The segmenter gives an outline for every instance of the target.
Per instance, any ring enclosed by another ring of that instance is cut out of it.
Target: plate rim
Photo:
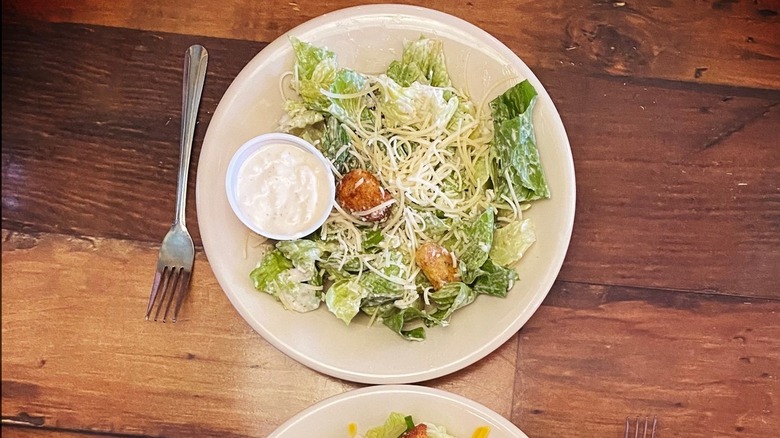
[[[209,260],[212,270],[221,288],[233,306],[250,327],[278,350],[302,364],[321,373],[349,381],[370,384],[408,384],[441,377],[463,369],[479,361],[508,341],[536,312],[550,291],[559,274],[570,245],[576,211],[576,178],[569,139],[559,113],[543,84],[537,92],[551,107],[553,120],[560,130],[564,144],[559,145],[566,153],[565,172],[572,177],[564,183],[571,196],[568,208],[571,213],[566,222],[563,237],[557,240],[565,243],[556,260],[549,260],[555,274],[546,279],[539,289],[544,291],[535,294],[526,311],[501,330],[497,331],[482,347],[465,356],[436,367],[401,373],[382,373],[364,370],[347,369],[319,361],[288,345],[265,327],[253,323],[254,317],[233,292],[228,291],[227,279],[223,279],[214,267],[220,264]],[[530,76],[526,77],[541,86],[541,81],[516,53],[487,31],[459,17],[434,9],[418,6],[394,4],[374,4],[349,7],[335,10],[311,19],[288,30],[268,44],[247,63],[233,80],[220,100],[211,121],[222,117],[223,107],[222,103],[232,97],[231,90],[243,75],[248,75],[254,70],[253,65],[263,59],[265,51],[267,56],[287,41],[288,36],[313,30],[344,19],[384,15],[397,15],[428,19],[472,34],[491,43],[491,48],[507,56],[514,65],[522,66]],[[206,208],[201,200],[204,196],[201,179],[202,172],[198,172],[196,187],[196,206],[198,212]],[[201,230],[201,239],[207,259],[212,240]],[[203,140],[203,147],[214,142],[211,138],[211,122]],[[202,164],[204,155],[202,148],[197,167]],[[204,215],[198,214],[200,228]]]
[[[437,388],[411,384],[390,384],[388,385],[375,385],[346,391],[323,399],[303,409],[288,419],[273,431],[268,438],[285,438],[289,430],[313,415],[349,400],[392,394],[399,394],[407,396],[419,396],[431,399],[444,399],[460,405],[465,409],[469,409],[488,418],[513,434],[520,433],[517,438],[528,438],[526,434],[517,426],[499,413],[479,402],[461,395]],[[351,421],[347,418],[343,424],[348,425]]]

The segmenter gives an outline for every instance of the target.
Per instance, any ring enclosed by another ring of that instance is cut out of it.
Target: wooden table
[[[516,52],[538,75],[557,105],[569,134],[577,175],[577,213],[571,245],[559,278],[541,308],[515,336],[488,357],[453,375],[420,383],[467,396],[499,412],[533,437],[618,437],[626,415],[659,415],[660,437],[777,436],[780,425],[780,34],[780,1],[587,1],[434,0],[420,3],[465,19],[489,31]],[[76,438],[81,436],[264,437],[288,418],[321,399],[363,386],[316,373],[277,351],[242,320],[218,285],[200,245],[194,195],[197,158],[206,128],[221,96],[242,67],[271,40],[308,19],[360,2],[251,1],[145,2],[134,0],[4,0],[2,7],[2,435]],[[211,55],[196,135],[187,218],[198,248],[192,287],[182,320],[176,325],[144,322],[143,316],[160,242],[172,219],[178,155],[182,55],[191,43],[205,44]]]

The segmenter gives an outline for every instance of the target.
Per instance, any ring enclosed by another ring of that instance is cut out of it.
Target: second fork
[[[650,430],[649,438],[656,438],[657,415],[652,417],[652,426],[649,426],[649,417],[645,417],[643,424],[640,420],[640,417],[636,416],[633,425],[630,417],[626,417],[624,433],[624,438],[640,438],[640,429],[642,432],[641,438],[648,438],[648,430]],[[633,430],[633,434],[629,434],[632,432]]]

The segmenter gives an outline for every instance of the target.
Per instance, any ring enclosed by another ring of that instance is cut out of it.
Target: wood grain
[[[265,436],[286,419],[318,400],[359,386],[310,371],[271,347],[242,321],[221,292],[203,257],[197,258],[192,291],[184,309],[184,318],[175,326],[144,322],[140,315],[145,303],[151,265],[157,252],[146,245],[108,239],[82,239],[53,235],[31,235],[4,232],[2,270],[16,273],[4,280],[2,351],[3,417],[22,417],[43,426],[119,434],[163,436]],[[516,337],[482,361],[451,376],[424,383],[475,399],[509,418],[531,436],[567,436],[571,430],[585,431],[578,436],[618,436],[625,414],[659,414],[663,436],[770,436],[780,396],[780,329],[776,324],[780,301],[586,285],[558,282],[542,307]]]
[[[607,1],[503,2],[435,0],[426,4],[469,20],[497,36],[532,66],[552,96],[569,132],[577,175],[577,217],[566,263],[548,299],[520,333],[484,360],[454,375],[423,383],[472,398],[506,416],[531,436],[620,436],[625,415],[659,414],[662,437],[772,436],[780,425],[780,329],[776,323],[780,305],[780,152],[777,129],[780,124],[780,4],[776,1]],[[222,293],[201,250],[198,254],[191,293],[178,326],[147,323],[142,320],[159,243],[172,219],[177,168],[182,54],[194,42],[205,44],[211,57],[193,155],[188,222],[198,241],[194,199],[196,163],[206,126],[222,94],[242,67],[271,40],[305,20],[356,2],[206,2],[185,9],[175,2],[3,1],[2,58],[2,251],[2,418],[43,428],[2,427],[3,436],[75,438],[83,433],[114,436],[264,436],[295,413],[326,397],[361,386],[315,373],[276,350],[246,325]]]
[[[69,431],[46,429],[27,427],[20,427],[3,425],[2,430],[2,436],[6,437],[21,438],[85,438],[91,436],[100,436],[107,437],[116,436],[118,435],[100,434],[98,435],[73,431]]]
[[[732,90],[709,93],[635,85],[630,80],[619,86],[608,80],[592,79],[576,90],[564,81],[549,81],[549,90],[563,118],[571,141],[577,179],[577,203],[573,237],[560,278],[576,282],[704,291],[714,293],[780,298],[780,277],[775,267],[780,266],[780,154],[776,127],[780,124],[780,96],[735,97]]]
[[[780,263],[780,158],[776,127],[780,122],[780,92],[730,87],[602,77],[583,78],[556,70],[542,70],[539,75],[558,107],[570,138],[577,176],[577,211],[573,238],[561,278],[568,281],[779,298],[777,267]],[[39,24],[3,26],[3,188],[3,226],[10,230],[128,239],[158,244],[171,223],[176,179],[181,55],[195,37],[88,26]],[[207,39],[211,59],[195,142],[193,171],[207,123],[221,95],[242,66],[264,45],[245,41]],[[191,175],[188,221],[197,243],[199,238],[194,201],[195,175]],[[73,178],[73,167],[84,169],[79,178]]]
[[[129,435],[219,437],[265,437],[294,414],[325,398],[361,386],[319,374],[290,359],[265,341],[242,320],[221,290],[202,253],[196,259],[191,290],[177,325],[147,322],[143,318],[157,249],[149,245],[109,239],[11,233],[3,230],[2,271],[15,273],[3,278],[2,323],[2,417],[21,420],[40,426]],[[493,354],[468,369],[424,384],[476,399],[505,416],[510,416],[518,337],[514,337]]]
[[[780,3],[776,0],[745,1],[713,0],[693,2],[681,0],[657,0],[637,2],[576,0],[495,2],[486,0],[434,0],[397,2],[430,7],[465,19],[493,34],[517,53],[533,68],[553,69],[576,74],[604,74],[780,89]],[[327,2],[276,0],[260,4],[238,0],[200,2],[195,9],[180,1],[168,0],[156,3],[153,7],[134,0],[107,2],[96,0],[11,0],[2,3],[4,20],[37,20],[105,25],[147,30],[269,42],[295,26],[315,17],[341,8],[383,1],[342,0]]]
[[[660,437],[774,437],[780,424],[780,328],[777,324],[780,301],[741,298],[559,283],[545,304],[520,332],[513,418],[529,436],[620,436],[626,416],[658,415]]]
[[[219,45],[199,38],[79,26],[52,26],[41,24],[31,27],[3,26],[3,107],[12,108],[3,119],[3,185],[8,188],[3,197],[3,223],[13,223],[14,228],[151,241],[161,240],[173,219],[178,165],[183,58],[187,47],[196,42],[205,42],[211,58],[195,133],[187,215],[195,239],[199,241],[194,200],[195,171],[198,154],[208,121],[224,91],[241,69],[264,45],[246,42]],[[84,171],[79,179],[69,173],[75,168]]]

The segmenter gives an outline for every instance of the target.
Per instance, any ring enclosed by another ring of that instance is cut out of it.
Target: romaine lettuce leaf
[[[382,426],[378,426],[368,430],[365,435],[365,438],[399,438],[403,433],[407,431],[407,424],[405,419],[405,415],[393,411],[388,417]]]
[[[279,130],[288,133],[295,133],[312,129],[315,125],[324,120],[322,113],[309,109],[302,101],[296,100],[286,100],[283,106],[286,113],[279,122]]]
[[[410,307],[405,309],[392,308],[389,313],[383,315],[382,320],[385,325],[404,338],[411,341],[421,341],[425,340],[425,331],[424,327],[417,327],[410,329],[405,329],[406,322],[417,320],[423,318],[424,320],[429,318],[425,312],[414,307]]]
[[[351,278],[339,280],[333,283],[327,291],[325,295],[325,302],[330,312],[343,321],[348,325],[357,314],[359,312],[362,299],[369,293],[356,279],[356,276]]]
[[[418,82],[436,87],[450,87],[451,81],[446,66],[442,42],[439,40],[422,37],[406,45],[400,61],[393,61],[388,68],[387,75],[403,86],[408,87],[414,82]]]
[[[265,255],[257,267],[249,274],[256,289],[271,295],[280,301],[286,309],[301,312],[306,312],[318,308],[321,301],[321,280],[316,272],[310,275],[295,267],[292,261],[285,257],[281,250],[277,249]],[[314,284],[306,283],[311,280]],[[319,279],[320,284],[316,284]]]
[[[419,68],[416,63],[408,64],[403,64],[399,61],[395,60],[389,65],[386,75],[402,86],[408,86],[420,79],[425,79],[423,72]]]
[[[514,86],[493,100],[490,105],[494,123],[494,137],[492,146],[493,158],[493,181],[497,194],[510,196],[513,190],[519,201],[527,201],[550,197],[550,192],[541,165],[532,123],[532,114],[537,94],[532,85],[526,80]]]
[[[336,117],[330,116],[326,118],[325,126],[325,130],[319,150],[323,153],[323,155],[331,161],[336,169],[343,174],[357,167],[357,160],[349,151],[352,147],[352,142],[342,124]]]
[[[269,284],[273,281],[283,272],[294,267],[292,262],[284,256],[282,252],[278,250],[274,250],[265,255],[257,267],[250,272],[250,276],[256,289],[261,291],[268,292]]]
[[[386,75],[380,75],[375,79],[381,88],[381,97],[380,108],[386,122],[391,126],[409,126],[421,128],[433,125],[440,127],[445,127],[457,110],[459,102],[457,97],[453,96],[446,98],[444,89],[431,86],[416,82],[405,88]]]
[[[451,315],[457,310],[473,302],[476,298],[477,293],[467,285],[460,282],[455,282],[451,283],[447,283],[438,290],[429,294],[429,298],[437,308],[436,312],[431,316],[438,320],[441,325],[446,325]]]
[[[463,125],[470,123],[476,119],[477,115],[475,106],[471,101],[467,100],[459,99],[458,107],[448,123],[447,128],[452,131],[456,131]],[[446,94],[445,92],[445,97],[449,97]]]
[[[318,308],[321,302],[321,286],[317,286],[307,283],[308,278],[300,271],[296,268],[292,268],[280,273],[276,279],[272,280],[269,284],[268,292],[276,297],[286,309],[302,313],[314,310]]]
[[[404,295],[404,291],[403,286],[385,279],[373,272],[367,272],[362,274],[358,283],[369,291],[365,298],[365,304],[369,306],[376,306],[388,302],[392,302],[401,299]]]
[[[343,122],[350,126],[355,127],[362,118],[363,110],[365,106],[366,95],[363,94],[355,97],[342,98],[331,97],[331,103],[328,109],[329,112]],[[349,69],[340,69],[336,74],[335,78],[330,87],[330,92],[335,94],[350,95],[364,91],[366,89],[367,79],[364,75]]]
[[[317,271],[315,262],[321,260],[322,250],[314,241],[306,239],[296,239],[298,240],[282,241],[277,242],[276,247],[286,258],[292,262],[293,266],[299,270],[309,279],[313,278]]]
[[[517,278],[517,274],[513,269],[502,267],[489,258],[480,269],[480,273],[477,277],[473,284],[473,290],[478,294],[484,294],[501,297],[505,297]]]
[[[422,211],[418,213],[424,222],[426,235],[436,240],[447,232],[451,227],[452,220],[446,217],[442,218],[432,211]]]
[[[508,89],[502,94],[491,101],[490,104],[491,112],[494,122],[500,124],[507,120],[513,119],[525,113],[530,110],[537,96],[537,92],[527,79]]]
[[[490,179],[490,172],[488,164],[488,157],[484,156],[480,156],[475,160],[474,164],[474,168],[476,183],[476,187],[479,189],[484,188]]]
[[[364,251],[369,251],[378,248],[378,246],[384,239],[381,229],[368,229],[363,231],[362,247]]]
[[[399,300],[405,296],[405,291],[402,285],[388,280],[375,272],[371,271],[362,273],[358,282],[369,291],[364,302],[367,306],[376,306],[391,301]],[[403,261],[403,254],[398,251],[389,251],[385,253],[380,253],[380,256],[372,262],[377,270],[387,277],[395,277],[404,278],[408,274],[408,270]]]
[[[348,256],[342,266],[343,251],[338,249],[328,255],[329,256],[318,265],[325,270],[330,278],[336,280],[358,272],[361,270],[361,264],[359,258],[352,256]]]
[[[325,110],[330,106],[330,99],[322,93],[321,89],[328,90],[335,79],[338,67],[335,53],[324,48],[320,48],[292,37],[291,41],[296,58],[295,75],[292,85],[310,109]]]
[[[494,235],[494,241],[490,253],[490,257],[495,263],[505,266],[509,266],[517,262],[532,245],[536,240],[535,228],[530,218],[526,218],[520,221],[513,222],[503,227],[496,229]]]
[[[488,257],[493,243],[494,233],[494,212],[492,207],[489,207],[470,224],[465,227],[464,232],[466,237],[465,241],[460,242],[456,249],[456,253],[462,264],[463,270],[463,280],[466,284],[470,284],[476,277],[479,268],[484,264]]]

